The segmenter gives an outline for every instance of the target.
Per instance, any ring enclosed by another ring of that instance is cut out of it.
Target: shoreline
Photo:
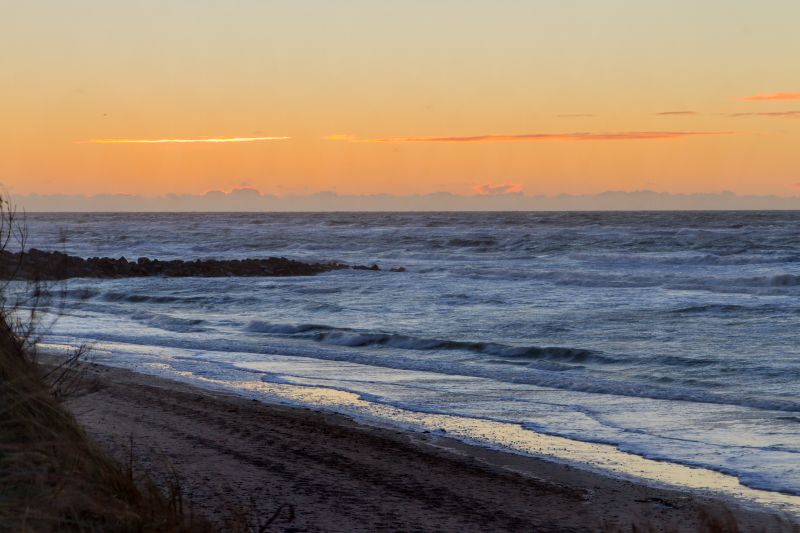
[[[363,423],[346,415],[264,401],[114,367],[95,364],[87,366],[88,379],[95,384],[89,392],[67,403],[89,435],[119,460],[129,462],[133,443],[135,462],[142,472],[164,477],[163,463],[171,464],[185,489],[188,505],[221,524],[237,514],[263,518],[275,515],[274,527],[297,527],[308,530],[344,530],[409,529],[510,530],[532,527],[539,530],[616,530],[654,526],[668,530],[692,531],[735,523],[742,530],[798,531],[797,519],[761,506],[686,490],[661,487],[548,460],[488,448],[441,435]]]

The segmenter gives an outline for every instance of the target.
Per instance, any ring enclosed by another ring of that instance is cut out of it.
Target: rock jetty
[[[50,281],[72,278],[117,278],[157,276],[166,277],[263,277],[308,276],[330,271],[348,269],[379,271],[379,266],[351,265],[335,262],[304,262],[281,257],[235,260],[169,260],[165,261],[143,257],[130,261],[124,257],[116,258],[102,257],[82,258],[57,252],[32,249],[22,254],[0,250],[0,279],[20,279]],[[401,267],[391,271],[405,271]]]

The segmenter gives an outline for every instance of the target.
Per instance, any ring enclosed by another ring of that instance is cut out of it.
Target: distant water
[[[407,267],[407,273],[341,271],[305,278],[74,280],[69,283],[67,308],[48,341],[68,343],[92,341],[110,360],[129,365],[156,360],[174,370],[233,383],[244,372],[261,380],[352,391],[369,401],[416,411],[516,423],[543,433],[614,446],[650,458],[705,467],[736,476],[747,486],[800,495],[800,212],[669,212],[657,213],[90,214],[29,215],[31,245],[87,256],[182,258],[288,257]]]

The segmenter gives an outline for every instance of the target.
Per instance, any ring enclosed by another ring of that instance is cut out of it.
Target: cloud
[[[777,92],[779,93],[763,94],[755,95],[739,98],[740,101],[747,101],[792,100],[800,100],[800,92]]]
[[[696,115],[698,114],[694,111],[663,111],[665,112],[660,112],[656,113],[657,115],[668,116],[689,116]]]
[[[755,116],[775,117],[784,118],[800,118],[800,111],[795,110],[793,111],[759,112],[732,113],[728,116],[736,117]]]
[[[739,196],[730,192],[695,194],[677,194],[649,191],[612,191],[596,194],[544,196],[514,193],[515,184],[487,184],[489,194],[476,194],[462,195],[445,192],[411,195],[376,194],[368,195],[340,195],[332,192],[282,196],[263,194],[211,191],[205,194],[172,194],[151,197],[126,194],[103,194],[92,196],[58,194],[50,195],[29,194],[15,197],[14,201],[28,212],[202,212],[351,211],[497,211],[520,210],[526,211],[567,210],[693,210],[716,209],[732,210],[751,209],[800,209],[800,196]]]
[[[250,197],[251,198],[260,197],[261,193],[256,189],[247,187],[245,188],[241,188],[233,189],[230,194],[237,197],[244,198]]]
[[[287,140],[291,138],[282,136],[280,137],[234,137],[212,138],[186,139],[95,139],[82,142],[93,144],[159,144],[182,143],[228,143]]]
[[[500,183],[499,184],[489,183],[475,186],[473,189],[478,195],[483,196],[508,195],[509,194],[522,194],[522,185],[517,183]]]
[[[365,143],[471,143],[494,142],[538,142],[551,141],[562,142],[585,141],[649,140],[682,138],[692,136],[715,135],[730,135],[734,132],[683,132],[661,131],[634,131],[630,132],[605,132],[595,133],[587,132],[565,133],[545,133],[506,135],[445,136],[421,137],[408,137],[361,139],[347,135],[337,135],[326,137],[327,140]]]

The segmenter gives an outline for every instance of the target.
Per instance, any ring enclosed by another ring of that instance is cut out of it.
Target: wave
[[[329,326],[313,324],[301,324],[297,325],[285,324],[274,324],[261,321],[252,321],[245,327],[245,331],[256,333],[281,334],[293,334],[329,329],[334,329]]]
[[[465,248],[495,248],[499,245],[496,239],[489,237],[485,238],[452,238],[448,240],[447,245],[452,247]]]
[[[434,359],[405,357],[399,354],[387,357],[373,351],[342,350],[341,347],[323,346],[311,350],[308,345],[275,341],[254,343],[227,338],[219,339],[206,338],[199,340],[190,336],[177,338],[143,333],[136,335],[105,333],[95,333],[89,341],[115,342],[136,345],[198,350],[206,354],[210,352],[298,357],[360,364],[383,368],[429,372],[446,375],[467,376],[490,379],[508,383],[524,384],[575,392],[661,400],[683,401],[722,405],[729,405],[773,411],[800,412],[800,403],[796,399],[736,393],[720,393],[677,386],[668,386],[645,382],[619,380],[606,377],[588,375],[513,365],[507,369],[505,365],[489,366],[454,360],[444,362]],[[59,337],[52,336],[50,342],[60,342],[68,344],[74,341],[74,336]],[[279,328],[288,326],[272,325]]]
[[[461,351],[501,358],[517,360],[537,360],[546,359],[574,363],[590,362],[605,364],[615,363],[622,360],[597,351],[578,348],[545,346],[512,346],[499,343],[446,340],[396,334],[359,332],[345,328],[335,328],[330,326],[311,324],[274,324],[261,321],[252,321],[245,327],[245,331],[252,332],[285,335],[305,334],[304,337],[330,345],[349,347],[387,347],[405,350],[428,351]]]
[[[471,267],[464,272],[469,277],[480,279],[501,279],[510,280],[519,279],[538,280],[556,285],[592,288],[637,288],[660,287],[669,290],[686,290],[725,293],[747,293],[774,294],[795,293],[800,284],[800,275],[788,272],[778,272],[746,277],[722,276],[689,274],[684,272],[642,271],[625,272],[613,271],[580,270],[565,268],[556,270],[528,271],[520,269],[498,268],[487,268],[480,270]]]
[[[495,343],[456,341],[421,338],[401,335],[383,334],[350,333],[338,331],[318,334],[317,339],[328,344],[353,347],[368,346],[385,346],[399,349],[436,351],[451,350],[457,350],[513,359],[552,359],[579,363],[591,360],[595,362],[612,363],[618,360],[594,351],[574,348],[526,346],[518,347]]]
[[[68,299],[74,299],[79,301],[83,301],[95,298],[102,293],[99,289],[88,287],[79,287],[75,288],[69,289],[63,292],[63,296]]]
[[[570,259],[589,264],[615,265],[632,266],[728,266],[796,263],[800,261],[800,255],[796,254],[777,255],[769,254],[751,254],[753,253],[720,255],[714,254],[687,254],[680,251],[670,253],[587,253],[583,252],[567,254]]]
[[[755,309],[744,306],[732,304],[706,304],[704,305],[697,305],[671,310],[670,313],[675,314],[692,314],[713,313],[717,313],[721,314],[726,313],[739,313],[743,311]]]
[[[489,356],[480,362],[489,364],[527,366],[532,362],[552,362],[553,364],[536,365],[536,369],[557,371],[573,369],[585,363],[599,365],[611,365],[619,363],[636,363],[629,358],[617,355],[611,355],[600,351],[580,348],[551,346],[515,346],[492,342],[483,342],[446,340],[397,334],[359,332],[351,329],[315,324],[276,324],[260,321],[252,321],[245,328],[247,332],[292,336],[336,346],[356,348],[375,347],[385,347],[404,350],[421,351],[459,351]],[[657,358],[657,364],[678,367],[707,367],[721,364],[721,359],[689,357],[677,355],[664,355]],[[690,383],[684,379],[683,384]]]
[[[116,302],[121,301],[133,303],[173,303],[186,301],[188,297],[172,296],[156,296],[137,293],[117,292],[108,292],[103,294],[102,299],[111,302]]]
[[[768,277],[766,281],[769,286],[795,286],[800,285],[800,275],[790,274],[776,274]]]
[[[162,314],[140,311],[131,315],[132,319],[158,329],[180,333],[200,332],[208,330],[205,326],[206,321],[202,319],[189,319],[171,316]]]
[[[96,310],[102,309],[101,302],[113,303],[154,304],[185,304],[195,309],[199,304],[204,307],[221,305],[234,303],[240,306],[256,304],[260,301],[257,296],[236,294],[220,294],[212,289],[196,291],[194,295],[184,290],[175,291],[171,288],[164,288],[154,289],[140,279],[126,279],[124,287],[103,291],[96,287],[86,286],[72,287],[58,294],[64,296],[66,303],[74,305],[91,305],[93,299]],[[118,280],[107,280],[103,283],[114,283]],[[154,294],[155,291],[163,291],[167,294]],[[52,290],[47,295],[56,295]],[[275,288],[270,285],[263,288]],[[129,308],[136,309],[136,305]]]

